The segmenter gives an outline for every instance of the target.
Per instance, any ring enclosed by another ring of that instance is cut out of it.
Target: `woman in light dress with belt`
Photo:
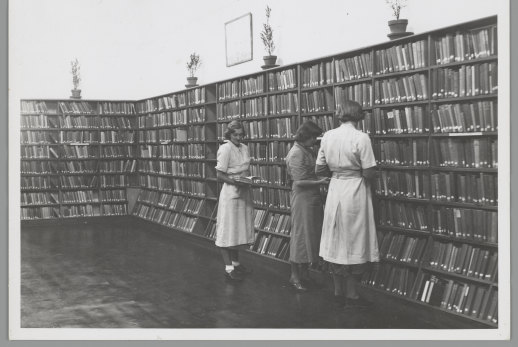
[[[215,244],[219,247],[225,264],[225,277],[232,281],[241,281],[250,270],[246,269],[239,261],[239,255],[238,250],[239,246],[253,244],[254,237],[253,203],[250,186],[243,177],[249,176],[250,157],[248,147],[240,141],[245,135],[244,126],[238,121],[231,121],[224,135],[227,141],[219,147],[217,154],[217,178],[224,183],[220,193],[217,215],[216,238]]]
[[[326,171],[331,174],[331,179],[325,207],[321,241],[320,246],[320,256],[329,263],[333,277],[335,300],[346,304],[346,307],[364,307],[370,304],[360,297],[357,288],[360,278],[370,262],[379,262],[378,246],[372,202],[370,181],[374,178],[376,162],[368,135],[356,129],[358,122],[364,118],[361,106],[357,102],[347,101],[337,107],[336,114],[341,123],[339,127],[325,133],[322,139],[316,162],[316,171],[318,175],[324,175]]]

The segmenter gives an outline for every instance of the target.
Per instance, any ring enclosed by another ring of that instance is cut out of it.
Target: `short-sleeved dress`
[[[231,247],[246,244],[250,244],[254,242],[253,202],[250,188],[244,186],[240,186],[224,183],[220,193],[217,215],[216,238],[215,244],[219,247]],[[228,174],[230,178],[235,178],[239,176],[247,176],[250,163],[250,158],[248,148],[244,143],[237,146],[229,140],[219,147],[217,154],[217,170]]]
[[[361,175],[361,169],[373,168],[376,164],[370,140],[368,135],[358,130],[350,123],[345,123],[339,127],[325,133],[322,139],[316,162],[317,165],[327,165],[332,173],[325,208],[322,235],[320,246],[320,256],[330,263],[345,265],[362,264],[379,261],[379,255],[370,185]]]
[[[296,263],[304,263],[317,262],[318,258],[323,216],[323,204],[319,186],[311,187],[293,187],[291,193],[291,225],[290,254],[289,261]],[[315,155],[312,150],[296,142],[289,152],[286,158],[287,170],[288,174],[293,181],[302,180],[318,180],[315,171]]]

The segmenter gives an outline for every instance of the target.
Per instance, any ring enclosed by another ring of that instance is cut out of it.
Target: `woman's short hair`
[[[294,139],[297,141],[303,142],[313,137],[317,137],[322,134],[323,130],[315,123],[312,121],[307,121],[300,125],[300,126],[297,130]]]
[[[358,103],[350,100],[346,100],[337,106],[335,113],[340,122],[344,123],[348,121],[360,121],[364,119],[365,115],[362,110],[362,106]]]
[[[227,128],[224,134],[225,139],[230,140],[230,135],[234,133],[236,129],[242,129],[243,131],[243,136],[246,136],[246,132],[241,122],[237,120],[232,120],[227,126]]]

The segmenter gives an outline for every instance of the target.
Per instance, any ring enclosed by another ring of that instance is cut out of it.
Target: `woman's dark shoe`
[[[302,292],[306,292],[308,290],[302,283],[298,281],[294,281],[290,280],[289,282],[292,287],[297,291]]]
[[[343,307],[347,309],[350,308],[367,308],[373,305],[372,304],[372,303],[360,297],[361,298],[353,299],[348,298],[347,297],[345,307]]]
[[[246,275],[252,273],[252,270],[247,268],[246,267],[242,265],[237,265],[239,266],[234,266],[234,271],[236,271],[241,275]]]
[[[241,281],[243,280],[243,276],[234,269],[230,272],[225,272],[225,276],[227,280],[234,281]]]

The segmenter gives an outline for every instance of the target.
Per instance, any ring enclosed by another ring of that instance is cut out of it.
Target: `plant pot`
[[[79,89],[74,89],[70,91],[72,92],[71,100],[72,99],[81,99],[81,90]]]
[[[392,20],[388,21],[388,23],[391,33],[395,34],[404,33],[406,32],[406,28],[408,24],[408,20],[406,19],[400,19],[396,20]]]
[[[264,64],[262,67],[264,69],[272,68],[277,66],[279,66],[275,64],[277,59],[277,56],[273,55],[268,55],[270,56],[263,56]]]
[[[188,83],[185,86],[188,88],[197,86],[197,79],[199,78],[195,77],[187,77],[187,79]]]

